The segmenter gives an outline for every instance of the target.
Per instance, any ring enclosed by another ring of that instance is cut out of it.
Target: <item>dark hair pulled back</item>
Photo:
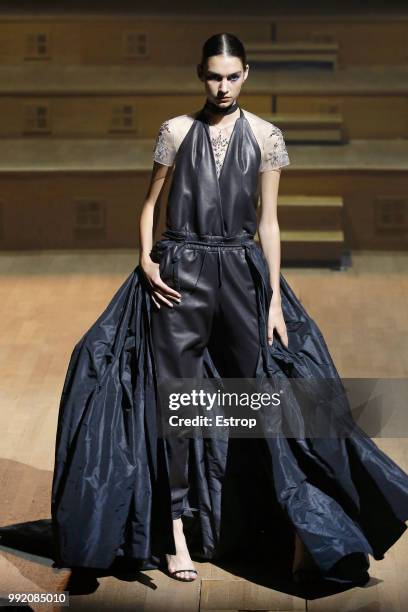
[[[244,69],[245,69],[247,63],[246,52],[243,44],[240,39],[233,34],[228,32],[224,32],[215,34],[206,40],[203,46],[202,50],[201,65],[204,67],[208,58],[215,55],[226,54],[226,55],[240,58]]]

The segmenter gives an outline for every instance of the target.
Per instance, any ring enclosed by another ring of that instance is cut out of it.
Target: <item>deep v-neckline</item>
[[[239,117],[235,120],[225,153],[219,176],[218,177],[215,156],[211,139],[211,135],[209,129],[209,125],[204,119],[202,122],[209,141],[210,148],[213,168],[215,172],[215,177],[217,181],[218,187],[220,187],[221,179],[224,168],[226,164],[227,158],[230,151],[231,146],[231,142],[234,136],[237,127],[237,123],[241,121],[243,117],[243,112],[241,107],[239,107],[240,113]]]

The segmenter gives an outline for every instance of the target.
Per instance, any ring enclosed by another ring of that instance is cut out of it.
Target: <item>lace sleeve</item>
[[[260,172],[264,172],[270,170],[277,169],[290,164],[290,162],[282,132],[277,126],[271,124],[265,134],[263,144],[263,154],[260,168]]]
[[[170,121],[166,120],[161,125],[158,133],[156,139],[153,152],[153,159],[162,165],[172,166],[176,152],[174,142],[174,136],[170,127]]]

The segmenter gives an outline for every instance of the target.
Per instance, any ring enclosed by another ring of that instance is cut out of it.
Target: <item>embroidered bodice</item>
[[[277,169],[290,164],[290,162],[282,132],[278,127],[250,112],[242,109],[243,113],[250,125],[261,151],[261,162],[259,171],[264,172]],[[159,163],[165,165],[172,166],[178,149],[182,141],[194,120],[194,115],[185,114],[174,117],[163,122],[160,127],[156,139],[153,152],[153,159]],[[220,173],[236,119],[231,122],[225,123],[220,127],[216,125],[209,125],[209,129],[218,177]]]

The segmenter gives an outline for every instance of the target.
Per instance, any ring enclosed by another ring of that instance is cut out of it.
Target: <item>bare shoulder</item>
[[[193,113],[189,114],[184,114],[179,115],[168,118],[164,121],[161,126],[163,129],[174,130],[182,129],[184,126],[189,125],[194,121],[194,117]]]
[[[161,124],[158,136],[158,140],[161,141],[171,142],[172,148],[176,151],[187,133],[194,119],[194,117],[190,114],[183,114],[168,118]]]
[[[252,127],[256,130],[259,135],[263,135],[280,134],[281,132],[280,128],[274,124],[243,108],[244,115],[247,119]]]

